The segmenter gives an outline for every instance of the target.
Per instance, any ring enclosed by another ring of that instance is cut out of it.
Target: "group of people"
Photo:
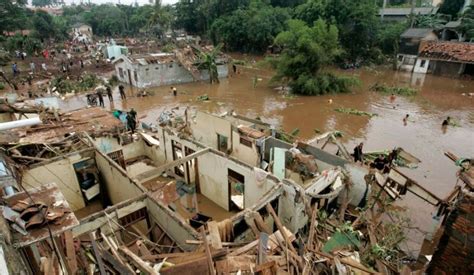
[[[384,173],[388,173],[393,163],[398,157],[400,150],[401,149],[397,148],[391,151],[387,156],[383,154],[379,154],[373,161],[370,165],[371,168],[374,168]],[[361,142],[361,143],[354,148],[353,156],[354,158],[354,162],[359,162],[363,164],[364,162],[364,156],[363,149],[364,143]]]
[[[105,107],[103,95],[103,91],[102,89],[98,89],[96,93],[99,102],[99,106],[101,107]],[[107,85],[105,94],[106,94],[111,104],[113,103],[113,100],[112,89],[110,85]],[[119,92],[122,100],[124,100],[126,99],[125,88],[121,83],[119,86]]]

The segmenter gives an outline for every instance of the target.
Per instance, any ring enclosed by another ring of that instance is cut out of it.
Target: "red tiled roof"
[[[448,61],[453,62],[470,63],[474,63],[474,43],[460,42],[436,41],[427,41],[421,43],[419,57]]]

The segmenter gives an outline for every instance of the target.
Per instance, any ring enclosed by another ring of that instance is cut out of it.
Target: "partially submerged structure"
[[[434,205],[445,207],[451,201],[438,199],[395,169],[388,176],[377,173],[311,145],[300,142],[291,144],[277,138],[280,134],[268,124],[231,113],[219,116],[203,113],[189,114],[186,109],[183,115],[161,120],[160,126],[132,135],[119,128],[89,134],[85,132],[55,139],[49,142],[3,144],[5,154],[0,162],[5,171],[0,177],[4,199],[0,228],[8,237],[8,242],[0,243],[9,256],[19,253],[17,261],[9,261],[8,268],[13,273],[55,274],[80,272],[133,274],[139,271],[146,274],[225,274],[242,272],[295,273],[329,272],[333,268],[342,273],[352,270],[374,273],[374,268],[381,272],[390,273],[401,269],[403,253],[396,243],[389,243],[383,237],[395,228],[380,221],[384,211],[389,211],[385,199],[395,200],[409,190]],[[383,246],[390,254],[374,254],[369,247]]]
[[[464,42],[432,41],[430,42],[425,42],[421,44],[418,58],[415,65],[414,72],[423,73],[432,73],[438,75],[445,75],[456,76],[467,75],[474,76],[474,43]]]
[[[418,55],[419,51],[420,45],[423,41],[435,41],[439,39],[433,29],[427,28],[410,28],[400,35],[399,52],[397,56],[397,67],[399,70],[413,72]]]
[[[208,71],[204,69],[198,69],[199,65],[203,62],[200,58],[200,52],[205,53],[210,50],[205,47],[201,48],[203,51],[189,47],[178,50],[172,53],[161,53],[132,55],[128,56],[124,55],[118,57],[114,62],[117,76],[120,81],[141,88],[157,86],[170,85],[198,81],[210,80],[210,76]],[[228,76],[227,58],[223,55],[216,57],[215,64],[217,67],[218,78],[224,78]]]

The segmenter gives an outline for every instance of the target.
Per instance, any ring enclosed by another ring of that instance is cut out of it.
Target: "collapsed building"
[[[2,231],[5,236],[2,246],[7,255],[16,255],[18,261],[5,261],[11,273],[55,274],[84,272],[106,274],[134,274],[137,270],[146,274],[218,274],[263,272],[275,274],[280,272],[309,274],[334,270],[339,273],[354,271],[365,273],[394,273],[401,269],[403,252],[395,247],[390,247],[394,261],[373,256],[369,249],[361,249],[363,240],[373,246],[384,243],[384,227],[380,219],[384,209],[382,197],[395,200],[409,191],[439,207],[449,205],[396,170],[387,175],[373,174],[369,169],[304,142],[290,144],[278,138],[280,134],[268,124],[231,113],[218,116],[200,112],[191,115],[186,109],[182,114],[169,113],[160,117],[159,125],[144,127],[150,130],[130,135],[119,121],[66,136],[61,131],[54,137],[44,134],[30,140],[3,142],[2,168],[3,213],[0,217]],[[53,131],[42,125],[27,128],[30,132]]]
[[[198,81],[210,80],[210,74],[208,69],[200,69],[200,65],[206,61],[202,60],[202,54],[211,53],[215,49],[211,46],[203,47],[194,46],[188,46],[182,49],[178,49],[171,53],[160,53],[127,55],[120,55],[114,60],[116,75],[120,81],[139,88],[177,84]],[[225,78],[228,74],[228,61],[226,55],[220,54],[214,58],[217,72],[219,78]]]

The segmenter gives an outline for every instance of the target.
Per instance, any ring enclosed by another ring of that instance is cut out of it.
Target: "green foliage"
[[[414,21],[414,23],[415,27],[420,28],[426,28],[441,29],[447,22],[447,21],[443,16],[439,14],[434,14],[436,15],[416,15]]]
[[[37,39],[29,36],[23,36],[19,34],[17,34],[14,36],[8,37],[5,43],[5,44],[6,49],[12,52],[16,50],[19,50],[27,52],[30,55],[34,53],[35,51],[39,51],[41,48],[41,44],[40,40]]]
[[[354,115],[363,116],[373,117],[374,116],[378,116],[378,114],[374,113],[367,112],[358,110],[357,109],[349,108],[335,108],[337,109],[333,109],[337,112]]]
[[[384,84],[375,83],[370,89],[374,91],[386,94],[393,94],[405,96],[414,96],[419,92],[415,89],[408,87],[394,87],[388,86]]]
[[[46,12],[41,10],[39,10],[34,14],[32,22],[36,35],[40,38],[45,39],[53,37],[57,34],[57,30],[54,22],[53,21],[53,17]]]
[[[376,38],[377,42],[377,46],[381,49],[384,54],[396,54],[398,51],[398,43],[401,35],[408,27],[407,22],[384,22],[377,33],[377,37]]]
[[[474,39],[474,5],[470,5],[463,14],[461,18],[461,24],[458,28],[465,34],[466,38],[468,41]]]
[[[239,9],[227,16],[220,17],[212,24],[210,33],[214,43],[224,43],[226,49],[233,51],[256,52],[262,52],[266,51],[267,47],[271,45],[276,35],[280,32],[284,30],[284,23],[291,17],[286,9],[279,8],[275,8],[266,4],[261,1],[252,1],[248,9]]]
[[[88,11],[82,14],[84,21],[91,25],[94,33],[100,36],[109,36],[118,35],[124,33],[126,29],[126,14],[119,8],[113,5],[109,4],[105,4],[101,5],[95,5]]]
[[[5,84],[2,82],[0,82],[0,90],[4,90],[5,88]]]
[[[117,74],[116,76],[115,74],[111,76],[108,80],[108,84],[113,87],[117,85],[119,82],[119,78],[118,80]]]
[[[0,34],[2,34],[6,31],[12,31],[25,28],[27,24],[26,10],[25,5],[28,2],[25,0],[14,1],[8,0],[0,0]]]
[[[450,15],[452,20],[454,20],[458,17],[458,13],[459,13],[464,4],[465,0],[444,0],[440,7],[438,11],[438,13],[443,14]]]
[[[320,19],[311,27],[301,20],[288,20],[288,29],[277,36],[275,40],[275,44],[283,49],[282,54],[270,62],[276,70],[276,74],[273,79],[277,81],[286,80],[294,93],[308,95],[316,95],[334,92],[347,92],[351,86],[355,84],[354,79],[347,77],[340,77],[328,72],[321,71],[328,65],[331,64],[338,55],[342,52],[339,46],[338,37],[338,29],[333,25],[327,24],[324,20]]]
[[[199,59],[197,68],[200,70],[207,70],[209,74],[209,79],[211,84],[214,83],[219,83],[219,80],[217,66],[217,58],[220,53],[222,46],[223,45],[220,45],[216,47],[210,52],[201,52],[199,55]]]
[[[74,92],[80,92],[89,91],[94,88],[103,83],[103,81],[94,74],[85,74],[77,81],[72,80],[63,76],[56,77],[52,79],[50,85],[52,89],[56,88],[55,90],[62,94]]]

